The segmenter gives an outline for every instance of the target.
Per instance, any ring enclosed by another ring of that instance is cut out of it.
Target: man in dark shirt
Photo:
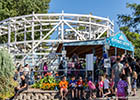
[[[15,92],[14,96],[9,99],[12,100],[18,96],[22,91],[23,93],[23,91],[28,89],[28,85],[27,80],[26,80],[24,75],[22,75],[21,78],[21,83],[19,87],[15,87]]]
[[[131,91],[131,76],[132,70],[127,61],[125,63],[125,69],[124,67],[126,77],[127,77],[128,84],[128,88],[129,92],[128,90],[129,94]]]

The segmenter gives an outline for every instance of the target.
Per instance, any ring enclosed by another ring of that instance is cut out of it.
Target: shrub
[[[1,99],[5,99],[7,97],[12,95],[10,94],[14,93],[12,92],[14,88],[15,84],[15,82],[13,80],[14,72],[15,68],[12,58],[11,54],[9,53],[8,52],[5,48],[1,48],[3,49],[0,49],[0,95]]]

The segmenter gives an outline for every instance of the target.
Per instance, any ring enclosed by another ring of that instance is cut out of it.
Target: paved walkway
[[[140,100],[140,87],[137,92],[137,95],[135,96],[128,96],[128,100]],[[98,98],[95,100],[108,100],[107,98]],[[114,98],[115,99],[111,98],[112,99],[108,99],[110,100],[118,100]]]

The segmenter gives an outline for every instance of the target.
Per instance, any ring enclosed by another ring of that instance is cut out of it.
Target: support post
[[[89,17],[89,22],[90,22],[90,24],[89,24],[89,39],[91,40],[91,16]],[[90,14],[91,15],[91,14]]]
[[[93,62],[93,66],[92,75],[92,80],[94,83],[94,76],[95,78],[94,73],[94,65],[96,61],[94,61],[95,59],[93,59],[94,64]],[[93,47],[92,51],[93,49],[93,58],[94,58],[95,54],[95,49]]]
[[[40,24],[40,40],[41,40],[43,36],[42,29],[42,24]],[[40,47],[42,47],[42,43],[40,43]],[[40,50],[40,52],[41,52],[41,51]],[[40,56],[41,56],[41,55],[40,54]]]
[[[62,18],[61,31],[61,38],[63,42],[64,39],[64,14],[63,16],[64,11],[62,11]]]
[[[62,50],[62,54],[63,66],[65,70],[65,74],[67,77],[67,72],[68,70],[67,65],[66,52],[63,51],[65,51],[65,47],[63,46]],[[63,55],[63,53],[64,53],[64,54]]]
[[[115,56],[117,56],[117,48],[115,46]]]
[[[26,49],[26,45],[25,41],[26,43],[26,36],[27,38],[26,34],[26,30],[27,32],[26,27],[26,23],[24,26],[24,49]],[[25,53],[25,52],[24,51],[24,53]]]
[[[125,56],[127,54],[127,50],[125,50]]]
[[[14,28],[15,34],[15,43],[17,41],[17,37],[16,28],[16,24]]]
[[[134,51],[132,51],[132,57],[134,57]]]
[[[33,13],[32,16],[33,14],[32,19],[32,48],[34,48],[34,18],[35,20],[34,15],[34,11]],[[32,64],[34,65],[35,64],[34,59],[34,55],[35,57],[34,53],[34,49],[32,52]]]
[[[110,35],[110,28],[108,20],[107,22],[107,37],[111,36]],[[108,18],[109,20],[109,17]]]
[[[10,54],[10,48],[11,36],[11,24],[8,24],[8,51]]]

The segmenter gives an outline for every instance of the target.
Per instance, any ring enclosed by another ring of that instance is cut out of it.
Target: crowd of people
[[[102,97],[117,97],[121,100],[127,100],[127,97],[131,95],[134,96],[136,96],[136,91],[138,86],[140,86],[140,59],[136,59],[132,57],[129,55],[123,55],[121,56],[112,57],[111,60],[111,68],[105,68],[104,65],[104,57],[100,58],[96,58],[96,60],[94,64],[94,81],[89,75],[88,78],[83,77],[80,73],[74,73],[70,75],[75,75],[71,77],[72,80],[67,83],[68,89],[72,91],[72,98],[78,98],[78,100],[82,98],[85,98],[85,92],[89,91],[91,92],[89,98]],[[78,69],[77,65],[81,67],[78,67],[83,69],[82,64],[80,64],[78,60],[76,63],[73,60],[71,67],[72,65],[72,69]],[[81,80],[83,80],[82,81],[80,85],[80,89],[79,86],[79,81]],[[67,92],[67,89],[61,89],[65,92]],[[89,83],[93,84],[92,85],[92,86],[88,84]],[[83,71],[82,74],[85,74]],[[91,75],[93,74],[88,74]],[[76,78],[77,80],[74,79]],[[95,88],[90,88],[93,87]],[[80,91],[82,92],[77,92]],[[81,94],[83,95],[78,95]],[[77,72],[76,70],[75,72]],[[88,85],[85,85],[86,84]],[[62,92],[61,93],[62,95]],[[65,98],[65,95],[64,96]]]
[[[110,57],[111,63],[111,67],[107,68],[104,67],[104,61],[105,57],[99,58],[101,57],[95,57],[94,68],[94,73],[90,71],[86,74],[85,67],[85,61],[83,60],[80,61],[76,54],[74,54],[73,58],[72,56],[72,61],[69,62],[67,67],[68,67],[67,73],[65,75],[65,72],[61,70],[58,73],[60,77],[59,77],[61,80],[59,84],[60,90],[60,95],[62,99],[66,99],[68,93],[70,93],[73,100],[85,100],[88,98],[92,100],[93,98],[104,97],[110,98],[111,97],[117,97],[121,100],[127,100],[128,95],[137,96],[136,91],[138,86],[140,86],[140,59],[136,59],[132,57],[129,55],[116,56]],[[42,75],[39,71],[38,73],[39,67],[34,67],[34,69],[29,68],[28,64],[23,67],[18,65],[15,75],[14,79],[18,81],[18,82],[22,82],[24,85],[21,86],[25,87],[23,86],[27,83],[23,80],[24,78],[19,79],[18,76],[22,76],[23,78],[23,74],[26,80],[27,80],[29,85],[32,84],[41,77],[48,71],[48,67],[46,63],[44,63],[42,70],[44,70],[43,74]],[[60,63],[59,69],[64,69],[62,63]],[[16,93],[20,93],[23,89],[18,92],[16,87]],[[94,75],[94,79],[93,76],[91,75]]]

